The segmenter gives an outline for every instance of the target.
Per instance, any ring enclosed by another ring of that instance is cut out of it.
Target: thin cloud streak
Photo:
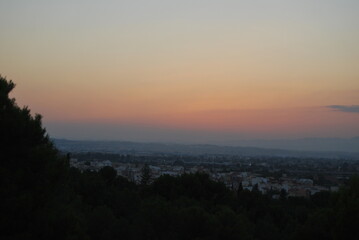
[[[353,113],[359,113],[359,105],[352,105],[348,106],[342,105],[330,105],[326,107],[333,109],[337,111]]]

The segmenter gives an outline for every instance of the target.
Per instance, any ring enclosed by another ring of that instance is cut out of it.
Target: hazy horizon
[[[201,154],[215,153],[219,154],[230,151],[236,151],[230,154],[244,154],[250,152],[258,155],[270,153],[273,156],[284,154],[288,154],[292,156],[298,156],[334,157],[343,156],[349,157],[359,156],[359,137],[350,139],[332,138],[316,138],[294,139],[258,140],[249,140],[221,142],[170,142],[148,141],[108,140],[88,139],[89,140],[74,139],[52,138],[53,143],[62,151],[66,151],[83,152],[109,152],[118,153],[126,149],[141,152],[160,152],[177,153],[186,149],[190,151],[194,149],[202,149]]]
[[[217,131],[207,131],[165,128],[150,126],[140,126],[120,125],[96,123],[90,124],[78,122],[79,123],[63,123],[65,122],[55,123],[51,122],[47,124],[45,120],[44,125],[50,135],[51,138],[72,140],[111,141],[122,141],[145,142],[174,143],[194,144],[198,143],[205,144],[210,144],[214,143],[219,144],[225,144],[233,142],[254,141],[300,140],[305,139],[355,139],[359,137],[354,135],[349,137],[345,136],[339,136],[335,137],[331,136],[310,136],[306,134],[300,135],[265,136],[259,135],[254,135],[250,133],[244,133],[240,134],[231,132]]]

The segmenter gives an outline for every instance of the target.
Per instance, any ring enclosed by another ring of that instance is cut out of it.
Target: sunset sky
[[[20,106],[28,105],[33,113],[41,113],[44,117],[44,124],[52,137],[75,139],[110,139],[140,141],[207,142],[243,139],[266,139],[320,137],[340,137],[347,138],[359,136],[359,0],[250,0],[246,1],[212,0],[120,0],[99,1],[91,0],[63,0],[59,1],[39,0],[1,0],[0,5],[0,74],[14,81],[18,85],[12,94]]]

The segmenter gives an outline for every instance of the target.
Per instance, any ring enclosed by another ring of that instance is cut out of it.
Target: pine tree
[[[60,157],[57,151],[50,140],[45,130],[42,126],[41,115],[37,114],[32,116],[28,107],[21,108],[16,104],[15,99],[9,97],[10,92],[14,89],[15,85],[12,81],[0,76],[0,188],[0,236],[19,238],[29,236],[34,233],[38,221],[44,221],[39,219],[40,215],[49,216],[44,214],[46,208],[58,199],[58,195],[64,185],[67,166],[65,158]]]
[[[148,165],[149,164],[145,164],[141,170],[141,184],[144,185],[148,185],[150,183],[151,177],[151,171]]]

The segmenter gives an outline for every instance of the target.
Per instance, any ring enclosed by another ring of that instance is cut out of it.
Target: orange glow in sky
[[[195,131],[218,131],[237,133],[239,138],[244,131],[249,138],[307,137],[353,137],[359,135],[359,32],[359,2],[350,0],[286,1],[198,1],[111,1],[105,4],[97,1],[64,1],[52,2],[36,0],[23,1],[4,1],[0,3],[0,27],[2,34],[0,41],[0,73],[18,84],[13,95],[20,105],[27,105],[34,111],[44,115],[45,125],[53,122],[112,124],[166,128]],[[55,137],[68,137],[66,128],[54,133]],[[334,109],[331,105],[338,105],[344,107]]]

